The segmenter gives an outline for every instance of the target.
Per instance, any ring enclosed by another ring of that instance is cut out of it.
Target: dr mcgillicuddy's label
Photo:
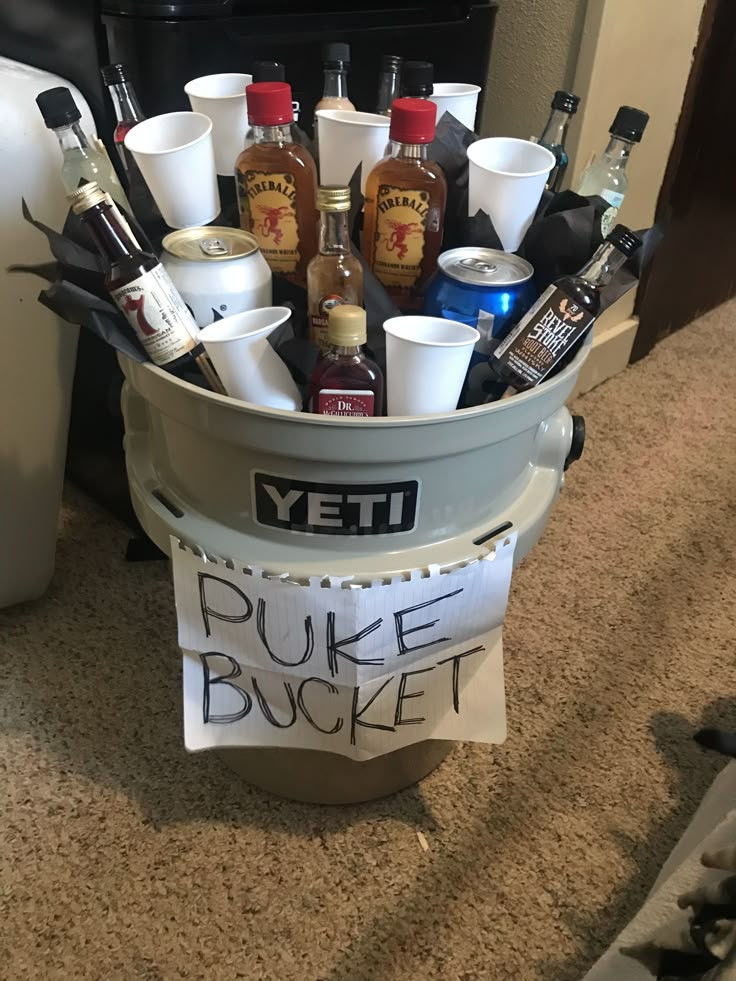
[[[323,389],[318,393],[317,408],[317,413],[323,415],[350,417],[372,417],[375,413],[375,397],[373,392],[365,390],[350,391],[335,389]]]
[[[575,342],[583,335],[593,322],[595,318],[557,287],[552,284],[540,297],[536,304],[522,319],[505,340],[496,348],[492,362],[497,359],[532,386],[542,381]]]
[[[261,525],[299,533],[352,536],[400,534],[412,531],[416,524],[420,481],[412,480],[387,483],[341,484],[304,481],[257,471],[252,471],[252,504],[255,521]]]
[[[197,326],[164,267],[160,265],[125,285],[111,292],[112,298],[132,327],[153,362],[158,365],[166,365],[191,351],[196,345]]]

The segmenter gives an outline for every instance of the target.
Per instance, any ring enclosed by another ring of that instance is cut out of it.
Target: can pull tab
[[[460,260],[459,264],[463,267],[482,274],[489,274],[494,272],[497,270],[497,266],[492,263],[488,263],[483,260],[476,258],[469,257]]]
[[[218,238],[209,238],[201,240],[200,244],[200,248],[203,253],[208,256],[216,256],[229,255],[230,251],[228,247],[222,239]]]

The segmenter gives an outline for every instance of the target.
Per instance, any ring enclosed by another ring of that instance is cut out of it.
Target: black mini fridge
[[[271,58],[284,64],[295,98],[302,105],[301,125],[311,130],[312,109],[322,95],[321,45],[328,41],[346,41],[351,45],[352,65],[349,80],[349,95],[358,110],[375,111],[381,55],[388,54],[434,62],[436,81],[459,81],[485,85],[496,7],[494,0],[431,0],[423,3],[413,0],[393,4],[379,0],[239,0],[102,0],[101,12],[111,60],[128,63],[148,114],[189,108],[182,86],[193,77],[220,72],[251,72],[254,61]]]

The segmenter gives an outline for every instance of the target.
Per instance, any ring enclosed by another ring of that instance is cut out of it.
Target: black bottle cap
[[[402,67],[401,91],[403,97],[423,97],[431,96],[433,92],[434,65],[425,61],[405,61]]]
[[[101,75],[104,83],[108,86],[113,84],[126,82],[130,79],[127,66],[121,63],[104,66],[101,69]]]
[[[551,105],[552,109],[562,110],[572,115],[576,113],[580,100],[580,98],[572,93],[561,90],[557,90],[554,95]]]
[[[401,68],[402,58],[396,55],[383,55],[381,65],[383,71],[389,71],[393,72],[397,71]]]
[[[649,119],[648,113],[630,106],[621,106],[618,110],[610,129],[611,135],[625,139],[631,142],[638,143],[641,139]]]
[[[332,42],[324,45],[322,51],[323,63],[325,67],[332,68],[339,68],[350,65],[351,56],[349,44],[344,42]]]
[[[632,231],[626,226],[618,223],[606,237],[606,241],[612,244],[629,259],[643,244],[642,240]]]
[[[81,119],[81,114],[69,89],[65,87],[55,87],[42,92],[35,99],[44,119],[46,126],[50,129],[54,129]]]
[[[257,61],[253,67],[253,83],[268,82],[286,82],[286,77],[285,66],[277,61]]]

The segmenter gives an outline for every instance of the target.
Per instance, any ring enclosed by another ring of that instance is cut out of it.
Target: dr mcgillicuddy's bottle
[[[436,106],[430,101],[401,98],[393,103],[389,135],[389,154],[376,164],[366,180],[365,211],[362,251],[370,267],[400,308],[417,310],[421,304],[421,289],[436,269],[442,238],[447,192],[446,178],[439,165],[428,159],[428,148],[435,134]]]
[[[84,183],[95,182],[126,210],[130,211],[131,207],[106,152],[91,145],[80,125],[81,114],[69,89],[65,87],[56,87],[38,94],[36,101],[47,128],[55,130],[62,152],[62,181],[67,192],[71,193]]]
[[[516,392],[532,388],[541,382],[588,332],[600,311],[600,289],[608,283],[625,261],[641,247],[642,241],[624,225],[618,224],[588,262],[575,275],[561,277],[545,290],[534,305],[499,346],[495,350],[490,362],[492,373],[501,382]]]
[[[215,390],[222,393],[223,389],[202,346],[197,340],[198,327],[157,256],[142,251],[131,238],[118,210],[99,186],[93,182],[86,184],[67,196],[73,211],[79,215],[88,228],[100,254],[107,263],[105,285],[113,300],[130,325],[149,356],[156,365],[175,372],[197,365]]]
[[[243,151],[237,159],[235,167],[241,228],[255,235],[262,252],[273,272],[281,274],[298,285],[306,286],[306,266],[317,251],[318,216],[315,207],[317,184],[316,164],[307,149],[294,143],[292,133],[293,111],[290,85],[279,82],[253,83],[246,88],[249,121],[252,127],[254,143]]]
[[[569,92],[558,90],[554,95],[551,105],[551,113],[538,143],[551,151],[555,157],[555,165],[550,173],[546,187],[555,193],[560,190],[568,164],[568,157],[565,147],[565,143],[568,127],[572,116],[578,111],[579,97]]]
[[[318,414],[349,417],[369,417],[383,415],[383,376],[380,368],[363,353],[362,348],[367,338],[366,311],[357,306],[345,304],[334,307],[329,313],[328,334],[328,351],[316,365],[311,379],[309,406],[311,412]]]
[[[618,111],[610,129],[611,139],[604,153],[585,170],[576,189],[577,193],[585,196],[600,195],[611,205],[602,216],[602,230],[604,235],[608,234],[623,202],[628,186],[626,168],[631,151],[635,145],[640,142],[649,118],[647,112],[628,106],[621,106]]]

